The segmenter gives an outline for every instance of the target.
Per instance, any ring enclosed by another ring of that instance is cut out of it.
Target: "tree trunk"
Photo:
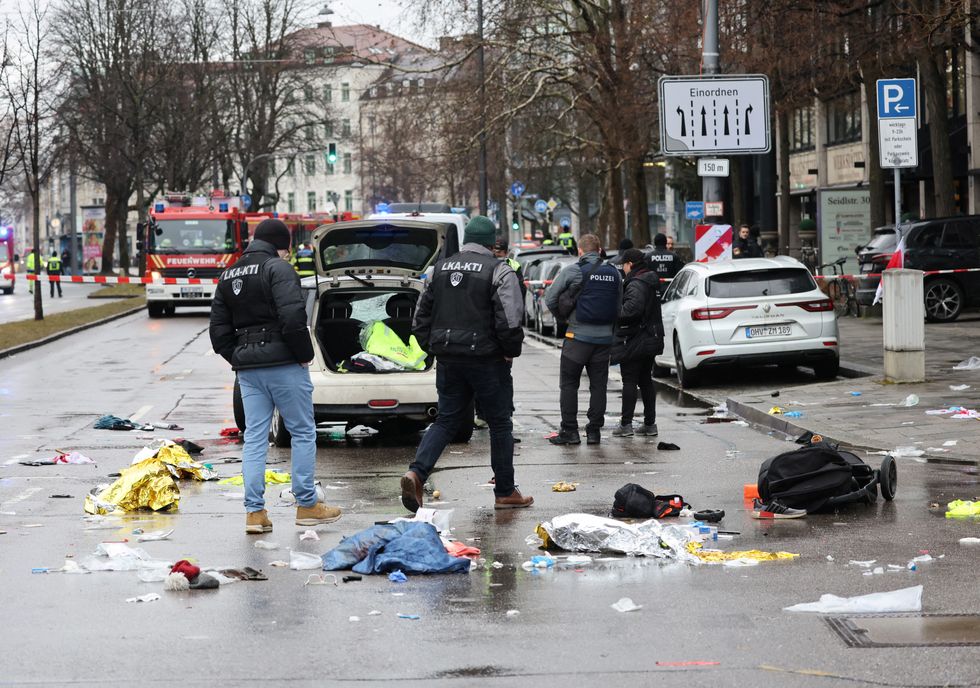
[[[128,275],[130,266],[130,261],[128,240],[128,214],[129,210],[128,195],[126,199],[121,199],[117,207],[117,234],[119,253],[120,268],[123,275]]]
[[[625,224],[624,192],[621,166],[610,163],[607,173],[607,190],[608,222],[605,227],[600,227],[600,231],[604,232],[605,236],[600,237],[603,241],[604,246],[616,247],[625,236]]]
[[[251,190],[250,194],[251,200],[248,210],[250,212],[259,212],[264,207],[271,207],[272,204],[267,204],[263,207],[263,201],[268,191],[268,176],[257,162],[255,166],[249,170],[248,178],[251,182]],[[303,162],[298,157],[295,164],[298,166],[304,163]],[[268,166],[263,160],[262,165]]]
[[[31,192],[32,204],[32,210],[34,254],[34,272],[35,276],[40,274],[41,263],[43,256],[40,246],[40,205],[39,207],[40,194],[37,188],[36,183],[39,177],[35,174],[32,182],[34,185]],[[42,289],[43,283],[35,280],[33,297],[34,305],[34,320],[44,320],[42,300]]]
[[[751,224],[750,220],[746,216],[744,205],[742,177],[742,157],[735,157],[734,160],[730,160],[730,170],[731,210],[729,215],[731,222],[736,232],[741,224]]]
[[[916,55],[924,94],[930,133],[930,141],[932,150],[934,211],[938,218],[955,214],[954,193],[954,183],[952,171],[952,154],[950,142],[945,82],[934,52],[926,47],[916,51]]]
[[[118,195],[112,187],[107,185],[106,190],[104,235],[102,249],[102,257],[101,261],[100,274],[107,275],[114,274],[113,267],[113,259],[116,243],[117,229],[115,217],[115,209]]]
[[[631,238],[635,246],[644,246],[650,242],[649,219],[647,188],[643,158],[629,161],[626,168],[629,174],[629,193],[632,224]],[[611,244],[610,248],[617,248],[618,244]]]
[[[580,237],[583,234],[587,234],[592,231],[592,219],[589,215],[589,179],[585,172],[581,172],[575,182],[575,201],[578,205],[578,232]]]
[[[781,108],[777,113],[778,157],[779,220],[779,244],[777,252],[781,253],[785,252],[791,254],[790,245],[791,232],[790,227],[790,165],[789,142],[788,112]]]
[[[865,96],[868,107],[868,133],[869,155],[865,163],[868,174],[868,180],[870,199],[870,231],[886,224],[886,216],[885,181],[883,171],[880,165],[880,158],[877,110],[877,90],[876,81],[884,75],[876,68],[874,59],[862,61],[861,72]]]

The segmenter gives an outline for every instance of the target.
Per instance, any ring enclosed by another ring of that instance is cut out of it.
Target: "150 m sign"
[[[709,76],[663,76],[659,82],[661,148],[664,155],[734,154],[750,154],[767,153],[771,149],[768,78],[763,75],[713,75]]]

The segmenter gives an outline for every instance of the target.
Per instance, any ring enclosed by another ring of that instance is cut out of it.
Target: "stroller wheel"
[[[897,464],[893,456],[887,455],[882,462],[880,470],[880,485],[883,498],[887,501],[892,501],[897,491],[898,482],[897,473]]]

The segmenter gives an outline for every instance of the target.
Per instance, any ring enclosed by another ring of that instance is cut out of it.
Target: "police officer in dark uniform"
[[[64,275],[63,264],[57,250],[52,250],[52,253],[46,264],[46,271],[49,276],[55,275],[59,276]],[[61,283],[53,280],[50,283],[50,297],[54,298],[56,286],[59,299],[63,297]]]
[[[491,443],[491,464],[494,474],[495,509],[525,508],[533,503],[533,498],[524,496],[515,488],[511,413],[512,395],[505,392],[504,369],[512,359],[520,355],[523,338],[523,304],[517,279],[511,267],[494,256],[490,249],[495,243],[496,229],[492,221],[483,216],[474,216],[465,227],[462,251],[436,263],[428,286],[417,307],[413,331],[423,349],[437,356],[437,383],[439,414],[435,422],[424,435],[410,469],[401,479],[401,501],[408,510],[416,512],[423,502],[423,486],[443,451],[462,424],[473,422],[468,413],[471,402],[476,399],[489,426]]]
[[[265,475],[269,429],[274,409],[278,408],[292,439],[292,490],[297,502],[296,525],[309,527],[339,520],[341,510],[318,502],[314,479],[316,440],[311,384],[308,366],[314,355],[299,276],[288,262],[290,235],[287,226],[278,219],[265,219],[258,225],[251,243],[237,262],[223,272],[215,292],[210,321],[210,337],[214,350],[226,359],[238,373],[246,419],[242,461],[247,533],[271,532],[272,524],[264,507]]]
[[[315,260],[313,250],[309,247],[301,244],[297,251],[293,262],[297,274],[302,278],[315,275]]]
[[[662,233],[656,233],[654,240],[654,249],[646,257],[650,271],[657,273],[658,279],[673,279],[683,266],[683,261],[674,253],[667,249],[667,237]],[[659,293],[662,295],[668,286],[669,282],[660,282]]]

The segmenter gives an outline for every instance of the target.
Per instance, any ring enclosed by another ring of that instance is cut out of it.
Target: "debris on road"
[[[278,472],[268,468],[265,472],[265,484],[285,484],[291,482],[291,474],[284,472]],[[244,479],[242,474],[237,475],[219,481],[219,484],[223,484],[240,486],[244,486]]]
[[[903,407],[913,407],[919,404],[920,400],[918,396],[914,394],[910,394],[901,402],[896,406]]]
[[[407,582],[408,578],[401,570],[396,570],[389,573],[388,577],[389,581],[396,583],[403,583]]]
[[[663,451],[676,451],[681,450],[679,446],[673,443],[666,442],[660,441],[662,442],[658,442],[657,449]]]
[[[137,597],[127,598],[126,601],[128,603],[153,602],[157,601],[161,599],[160,595],[156,593],[150,593]]]
[[[312,570],[322,568],[322,558],[318,555],[294,550],[290,550],[290,561],[289,568],[293,570]]]
[[[300,534],[299,540],[307,540],[318,541],[320,540],[319,536],[315,530],[309,529]]]
[[[279,549],[279,544],[274,542],[261,540],[255,541],[253,546],[258,549],[269,550],[274,550]]]
[[[640,518],[649,519],[654,518],[677,517],[684,508],[690,508],[681,495],[674,494],[668,495],[657,495],[637,484],[629,483],[615,492],[611,514],[617,518]]]
[[[528,544],[548,549],[554,547],[573,552],[607,552],[673,559],[695,563],[700,561],[686,549],[686,545],[693,539],[689,531],[677,526],[663,526],[659,521],[651,519],[635,525],[589,514],[573,513],[558,516],[537,526],[536,535],[528,537]]]
[[[420,620],[421,617],[419,615],[411,614],[397,613],[397,617],[401,619],[412,620]]]
[[[975,356],[971,356],[953,367],[953,370],[976,370],[980,369],[980,357]]]
[[[886,592],[874,593],[852,597],[841,597],[831,594],[823,594],[817,602],[797,604],[783,609],[786,611],[795,612],[836,613],[876,613],[919,612],[922,608],[921,600],[923,589],[922,585]]]
[[[76,451],[66,452],[59,451],[57,455],[51,459],[24,460],[18,461],[19,465],[30,466],[40,466],[64,464],[71,465],[95,464],[96,462],[90,458]]]
[[[798,558],[800,554],[782,551],[770,552],[759,550],[725,551],[710,549],[704,549],[702,544],[698,542],[690,542],[687,549],[703,562],[709,564],[739,562],[752,562],[750,565],[765,561],[792,560]]]
[[[474,556],[478,556],[482,553],[480,549],[458,541],[451,541],[445,538],[442,539],[442,540],[448,554],[454,557]]]
[[[147,532],[142,532],[137,535],[137,542],[158,541],[169,539],[170,535],[174,532],[174,528],[169,530],[162,530]]]
[[[509,617],[515,617],[519,615],[520,615],[520,611],[515,609],[511,609],[506,611],[506,616]]]
[[[965,391],[971,389],[971,385],[965,384],[961,384],[957,385],[949,385],[949,389],[952,391]]]
[[[241,435],[241,431],[236,427],[227,427],[220,430],[219,435],[222,437],[238,437]]]
[[[137,424],[130,420],[121,418],[110,414],[104,414],[94,424],[94,429],[114,430],[119,431],[144,430],[154,430],[152,425]]]
[[[635,604],[632,599],[625,597],[610,605],[615,611],[623,613],[637,611],[642,609],[642,605]]]
[[[768,412],[769,415],[780,415],[784,413],[784,409],[778,406],[772,406]]]
[[[980,517],[980,501],[975,501],[955,500],[947,504],[947,510],[944,516],[948,519],[971,518]]]
[[[958,542],[962,546],[980,546],[980,537],[963,537],[965,538],[960,538]]]
[[[571,483],[564,481],[560,481],[552,485],[552,492],[569,492],[576,491],[578,483]]]
[[[470,571],[470,559],[453,557],[447,553],[436,527],[429,523],[408,521],[400,521],[394,523],[375,525],[346,538],[330,551],[323,556],[323,570],[352,569],[355,573],[368,574],[380,574],[398,570],[411,574],[446,573],[464,573]]]

